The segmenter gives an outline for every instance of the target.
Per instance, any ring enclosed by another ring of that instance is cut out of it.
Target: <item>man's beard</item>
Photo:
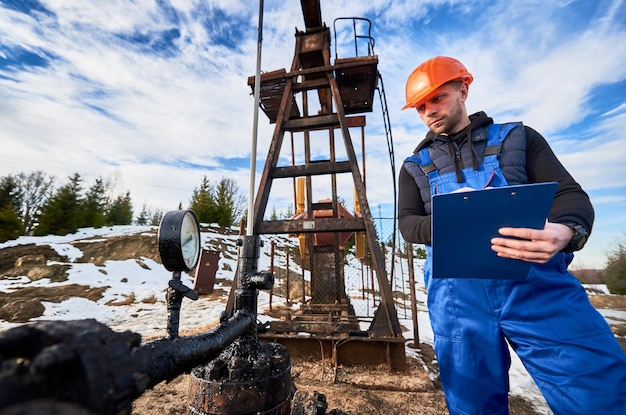
[[[435,134],[440,135],[448,135],[453,134],[461,130],[461,128],[458,128],[463,116],[463,108],[462,104],[460,100],[458,100],[456,105],[449,114],[445,115],[441,120],[440,124],[436,126],[429,126],[430,130]]]

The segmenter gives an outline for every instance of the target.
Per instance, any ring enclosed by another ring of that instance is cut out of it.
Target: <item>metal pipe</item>
[[[144,344],[133,353],[133,360],[137,362],[138,371],[134,373],[135,378],[140,374],[146,381],[146,389],[154,386],[164,380],[171,380],[181,374],[189,371],[194,367],[217,358],[221,352],[256,324],[256,318],[253,314],[246,312],[237,312],[233,317],[211,330],[198,335],[158,340]]]
[[[257,53],[254,96],[254,108],[253,125],[252,144],[250,160],[250,178],[248,202],[247,227],[246,235],[250,236],[253,235],[254,225],[254,201],[255,183],[256,161],[257,146],[258,126],[258,116],[260,104],[260,74],[261,60],[262,38],[263,12],[263,8],[264,0],[259,0],[259,17],[258,30]]]
[[[414,335],[414,344],[415,348],[420,348],[420,342],[419,333],[417,303],[415,285],[414,268],[413,243],[406,243],[407,258],[407,262],[409,277],[409,282],[411,302],[411,310]]]

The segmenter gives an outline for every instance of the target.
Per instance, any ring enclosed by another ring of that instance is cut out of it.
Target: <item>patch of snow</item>
[[[110,227],[82,229],[73,234],[62,236],[27,236],[0,244],[0,249],[25,244],[49,245],[72,262],[67,281],[54,283],[47,279],[32,281],[25,276],[0,279],[0,291],[9,293],[21,287],[51,287],[76,283],[93,287],[107,287],[101,299],[94,301],[82,298],[71,298],[59,303],[46,302],[44,315],[34,320],[68,320],[92,318],[108,325],[116,331],[130,330],[150,338],[166,336],[168,312],[165,298],[168,282],[173,275],[152,259],[141,258],[148,269],[141,267],[135,259],[120,261],[106,261],[102,267],[91,263],[74,263],[83,253],[70,243],[77,241],[94,242],[109,237],[136,234],[154,234],[155,227],[145,226],[116,226]],[[180,313],[180,332],[216,325],[221,314],[225,310],[226,296],[214,300],[202,295],[196,302],[184,298]],[[371,280],[361,262],[349,253],[346,260],[345,289],[358,315],[374,316],[375,303],[368,297],[363,298],[363,289],[370,289]],[[237,267],[237,227],[232,227],[232,236],[202,231],[202,246],[206,249],[220,250],[219,246],[226,246],[227,251],[220,254],[215,287],[222,287],[221,281],[233,281]],[[540,392],[516,354],[511,350],[512,360],[510,374],[511,394],[522,398],[531,403],[538,413],[548,415],[552,414]],[[427,297],[422,274],[424,260],[415,259],[416,292],[418,311],[419,342],[433,345],[434,339],[426,305]],[[272,241],[297,247],[297,239],[282,236],[265,237],[258,265],[259,270],[269,270],[270,247]],[[394,300],[407,343],[414,338],[413,322],[410,315],[409,300]],[[401,292],[408,296],[408,282],[401,277],[393,277],[392,290]],[[601,309],[601,313],[607,320],[616,319],[626,320],[626,312]],[[284,250],[275,250],[274,267],[287,268],[287,259]],[[269,292],[259,291],[258,309],[262,310],[270,304]],[[290,258],[289,263],[289,275],[303,276],[302,269]],[[605,285],[587,285],[587,290],[609,294]],[[193,279],[186,273],[181,273],[182,284],[193,287]],[[134,296],[134,300],[130,305],[116,306],[107,304],[124,302],[130,296]],[[0,320],[0,331],[18,325]],[[396,273],[402,273],[403,259],[396,257]],[[272,304],[281,304],[286,300],[274,294]],[[419,356],[417,351],[406,346],[407,356]],[[263,323],[273,319],[260,313],[257,319]],[[305,281],[311,281],[307,270],[304,275]],[[362,321],[362,328],[367,329],[370,324]],[[297,333],[308,337],[308,333]]]

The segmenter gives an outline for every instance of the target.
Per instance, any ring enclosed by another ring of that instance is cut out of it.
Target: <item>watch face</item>
[[[194,268],[198,260],[200,245],[200,238],[197,220],[196,220],[194,215],[189,210],[184,216],[182,221],[180,233],[181,252],[183,257],[183,260],[188,269]]]

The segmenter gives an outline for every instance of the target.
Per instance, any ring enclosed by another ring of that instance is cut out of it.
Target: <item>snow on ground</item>
[[[135,259],[105,262],[104,267],[89,263],[75,263],[75,259],[82,257],[82,252],[71,243],[78,241],[92,242],[115,236],[140,234],[154,231],[155,227],[143,226],[116,226],[96,229],[88,228],[66,236],[23,237],[0,244],[0,249],[12,246],[27,244],[50,245],[60,254],[68,257],[72,267],[67,281],[55,283],[45,279],[31,282],[26,276],[9,279],[0,279],[0,291],[7,292],[23,287],[66,285],[74,283],[96,287],[108,287],[101,299],[95,302],[82,298],[71,298],[59,303],[46,302],[44,315],[34,320],[66,320],[92,318],[108,325],[118,331],[129,330],[137,332],[148,339],[166,335],[167,317],[165,293],[171,274],[158,263],[148,258],[142,258],[143,267]],[[212,301],[202,295],[198,301],[184,300],[181,310],[180,331],[192,330],[215,324],[225,306],[226,294],[221,299]],[[223,289],[227,294],[230,287],[222,287],[220,281],[233,279],[236,268],[236,247],[237,233],[235,229],[230,235],[207,232],[202,232],[202,243],[205,248],[218,250],[226,246],[228,252],[221,252],[215,289]],[[511,393],[531,402],[539,414],[553,414],[517,356],[512,352],[512,361],[510,373]],[[374,313],[374,300],[363,296],[363,286],[368,278],[359,261],[348,254],[345,276],[347,292],[358,315],[366,314],[371,317]],[[416,290],[418,306],[418,329],[421,343],[433,344],[433,335],[426,308],[426,294],[423,283],[422,261],[416,260]],[[259,270],[269,269],[270,244],[272,240],[295,247],[298,240],[281,236],[262,238],[264,243],[259,260]],[[400,323],[406,330],[404,336],[408,339],[413,339],[413,328],[409,300],[396,300]],[[398,276],[392,288],[408,293],[407,277]],[[613,318],[626,319],[626,313],[613,310],[600,310],[607,320]],[[275,252],[275,266],[285,267],[287,258],[282,250]],[[270,298],[267,292],[260,292],[258,302],[260,311],[269,304]],[[109,306],[107,302],[122,302],[131,295],[135,297],[133,303],[122,306]],[[290,273],[301,276],[302,271],[292,259],[289,264]],[[193,286],[192,278],[184,272],[181,277],[183,283],[189,287]],[[17,325],[0,320],[0,331]],[[406,266],[396,257],[396,274]],[[406,347],[407,356],[414,356],[417,350]],[[282,300],[274,294],[273,302],[278,303]],[[263,321],[270,318],[260,315],[259,319]],[[593,287],[601,292],[605,287]],[[305,271],[305,279],[311,280]],[[365,329],[370,323],[362,323]]]

